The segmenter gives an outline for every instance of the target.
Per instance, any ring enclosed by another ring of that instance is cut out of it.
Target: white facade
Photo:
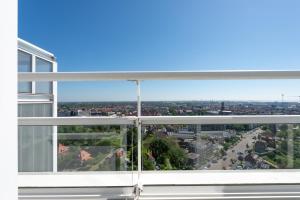
[[[56,171],[57,132],[57,126],[19,126],[18,131],[18,172],[37,172]],[[25,81],[23,82],[18,82],[18,117],[57,117],[57,83],[54,81]],[[18,42],[18,72],[34,73],[37,72],[57,72],[57,64],[54,55],[46,51],[23,40],[19,39]]]

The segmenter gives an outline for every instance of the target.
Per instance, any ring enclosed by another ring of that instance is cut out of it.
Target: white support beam
[[[266,199],[300,199],[300,185],[289,185],[281,184],[279,185],[264,185],[264,188],[260,185],[233,185],[211,186],[181,186],[183,185],[176,186],[172,185],[164,186],[159,185],[157,186],[145,186],[139,200],[145,199],[150,200],[172,200],[176,199],[185,200],[192,199],[196,200],[203,199],[207,200],[210,199],[226,199],[230,200],[237,199],[253,199],[257,200]],[[19,200],[36,200],[37,198],[44,199],[81,199],[98,200],[102,198],[105,199],[133,199],[133,187],[92,187],[70,188],[71,187],[63,188],[23,188],[19,189]]]
[[[289,170],[278,170],[273,170],[198,170],[164,171],[142,171],[141,178],[145,186],[166,185],[227,185],[250,184],[300,184],[300,174],[299,170],[287,169]],[[31,173],[19,173],[18,182],[19,187],[68,187],[109,186],[132,186],[137,180],[137,171],[120,172],[116,171],[112,172],[68,172],[46,173],[41,172]]]
[[[143,116],[137,117],[133,116],[123,117],[19,117],[18,119],[19,125],[46,125],[50,126],[61,125],[114,125],[123,124],[133,125],[136,120],[140,119],[141,123],[145,125],[158,124],[278,124],[284,123],[289,124],[300,124],[300,115],[243,115],[234,115],[232,116]]]
[[[130,171],[112,171],[84,172],[80,172],[58,172],[54,173],[42,172],[37,172],[33,173],[27,172],[23,173],[19,173],[18,178],[18,186],[21,187],[107,187],[112,186],[110,187],[123,186],[133,186],[136,182],[136,172]]]
[[[136,81],[137,87],[137,116],[138,120],[136,121],[137,131],[137,136],[138,136],[137,140],[138,144],[137,143],[138,153],[138,178],[139,178],[142,171],[142,135],[141,130],[142,132],[142,126],[140,118],[141,116],[141,83],[140,81]]]
[[[136,119],[136,117],[19,117],[18,120],[18,125],[27,126],[47,126],[66,125],[133,125]]]
[[[32,54],[30,54],[31,56],[31,72],[34,73],[36,72],[36,56]],[[31,84],[31,94],[35,95],[36,93],[36,81],[32,81]]]
[[[143,124],[147,125],[154,124],[268,124],[285,123],[289,124],[300,123],[300,115],[233,115],[231,116],[144,116],[140,117]]]
[[[58,162],[57,164],[58,148],[58,131],[57,126],[52,126],[53,133],[52,137],[53,151],[53,172],[57,172],[57,168]],[[52,84],[52,88],[53,100],[52,109],[53,117],[57,117],[58,103],[57,83],[56,81],[53,81]],[[53,72],[57,72],[57,62],[53,62],[52,65],[52,70]]]
[[[300,71],[250,71],[244,70],[246,71],[165,71],[125,72],[64,72],[54,73],[50,72],[32,73],[19,73],[18,76],[19,81],[85,81],[89,81],[112,80],[236,80],[259,79],[300,79]]]

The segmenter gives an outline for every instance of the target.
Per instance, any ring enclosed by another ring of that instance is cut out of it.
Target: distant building
[[[62,144],[59,144],[58,149],[58,154],[62,155],[66,155],[69,150],[69,147]]]
[[[232,113],[232,111],[220,111],[220,115],[231,115]]]
[[[222,113],[225,109],[225,103],[223,102],[221,102],[221,111]]]
[[[90,111],[83,109],[82,110],[80,109],[78,110],[77,111],[77,115],[80,116],[90,116],[91,115]]]
[[[255,168],[256,164],[256,158],[255,160],[254,155],[250,154],[246,155],[244,159],[246,168]]]
[[[80,150],[80,152],[79,156],[81,161],[87,161],[92,159],[92,157],[90,153],[84,150]]]
[[[230,138],[236,135],[235,131],[200,131],[202,132],[198,133],[198,136],[207,136],[211,138]]]
[[[221,108],[219,112],[219,115],[231,115],[232,113],[232,111],[225,110],[225,103],[223,102],[221,102]]]

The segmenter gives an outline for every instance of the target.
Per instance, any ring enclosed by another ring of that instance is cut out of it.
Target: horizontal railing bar
[[[140,117],[141,122],[145,125],[158,124],[269,124],[284,123],[291,124],[300,123],[300,115],[233,115],[231,116],[144,116]],[[111,125],[134,124],[134,121],[139,118],[132,116],[127,117],[19,117],[18,121],[19,125],[49,125],[53,126],[58,125]]]
[[[300,115],[243,115],[235,115],[233,116],[145,116],[141,117],[142,123],[146,125],[157,124],[266,124],[287,123],[293,124],[296,123],[300,123]]]
[[[135,120],[136,120],[136,117],[19,117],[18,120],[18,125],[31,126],[47,126],[66,125],[133,125]]]
[[[160,187],[163,191],[165,187],[171,186],[174,187],[193,187],[197,186],[208,187],[208,186],[217,187],[231,186],[232,187],[243,186],[248,188],[250,184],[260,187],[263,185],[265,189],[264,191],[272,191],[271,187],[277,187],[271,184],[278,184],[277,192],[284,191],[288,192],[287,187],[292,188],[292,183],[295,186],[300,183],[300,172],[296,169],[289,169],[281,170],[277,170],[176,170],[168,171],[164,170],[160,171],[143,171],[141,177],[142,177],[144,188],[153,186]],[[94,171],[84,172],[74,171],[72,172],[61,172],[57,173],[45,172],[25,172],[19,173],[18,182],[18,186],[24,188],[45,187],[43,188],[64,187],[75,187],[73,188],[86,187],[127,186],[131,186],[133,181],[135,184],[137,180],[137,171]],[[195,190],[198,192],[202,190]],[[175,192],[179,192],[176,189]]]
[[[56,72],[24,73],[18,73],[18,80],[21,81],[89,81],[112,80],[236,80],[259,79],[300,79],[300,71],[278,71],[256,70],[245,70],[241,71],[159,71],[119,72]]]

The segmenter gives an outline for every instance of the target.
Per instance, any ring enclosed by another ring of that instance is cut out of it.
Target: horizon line
[[[280,100],[143,100],[140,102],[223,102],[257,102],[279,103],[300,103],[300,102],[296,101],[283,101],[283,102]],[[58,103],[77,103],[86,102],[90,103],[101,102],[109,103],[107,102],[137,102],[137,100],[92,100],[82,101],[78,101],[74,100],[76,101],[58,101]]]

